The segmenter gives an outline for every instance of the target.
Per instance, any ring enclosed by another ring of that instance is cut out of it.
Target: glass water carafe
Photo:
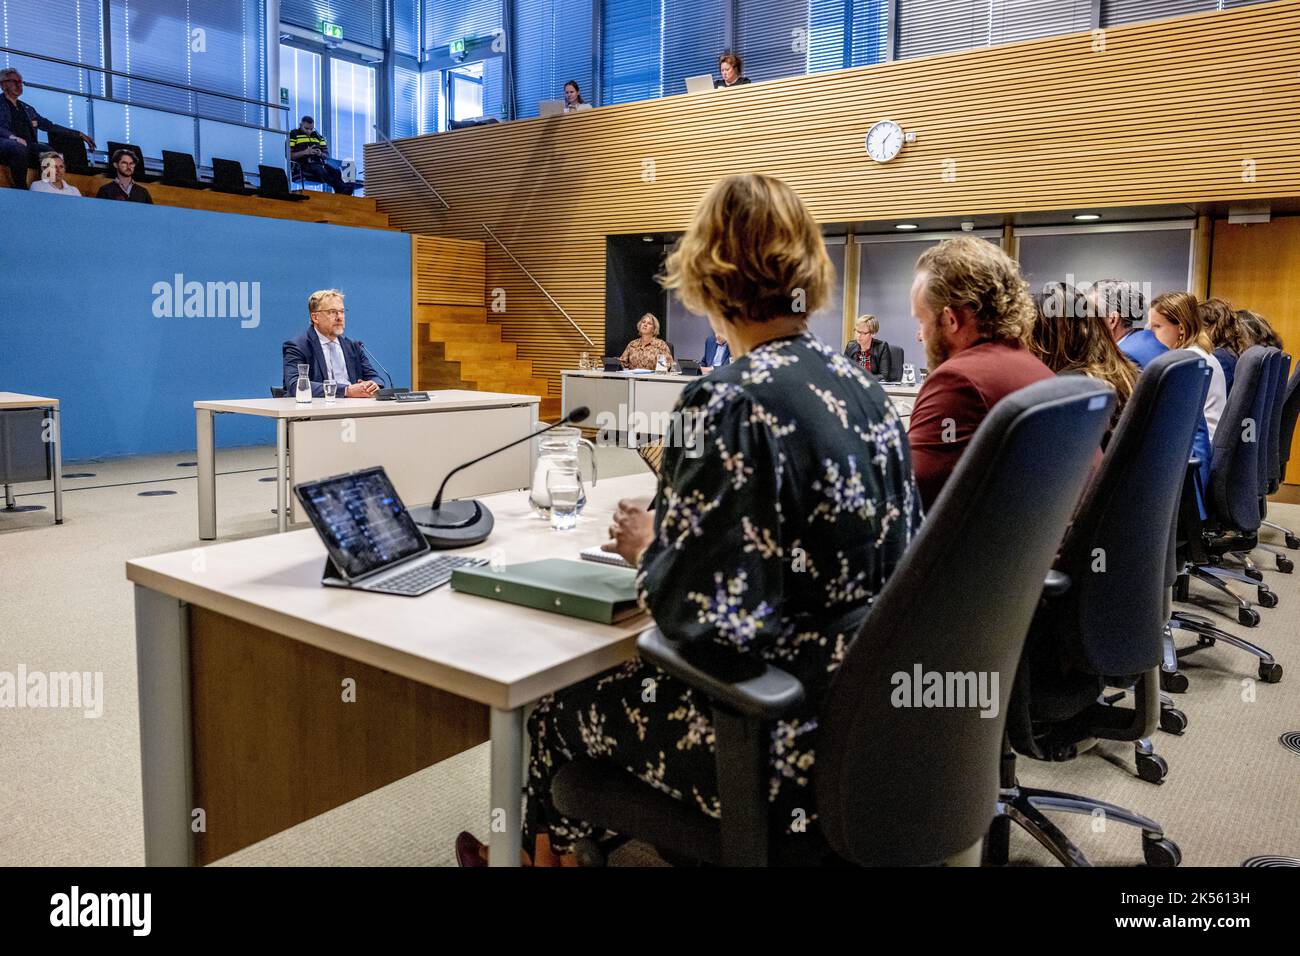
[[[307,364],[298,364],[298,374],[295,397],[297,403],[310,404],[312,400],[312,390],[309,375],[310,366]]]
[[[553,467],[579,468],[579,446],[585,446],[591,456],[591,483],[594,488],[597,481],[597,472],[595,446],[589,441],[581,437],[581,430],[576,427],[566,426],[552,429],[539,436],[535,468],[530,493],[530,503],[536,515],[545,519],[550,520],[550,495],[547,484],[547,475]],[[585,489],[580,489],[577,510],[580,515],[586,503]]]

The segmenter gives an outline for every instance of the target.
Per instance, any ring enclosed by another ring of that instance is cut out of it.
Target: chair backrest
[[[902,366],[904,362],[904,351],[902,346],[889,344],[888,347],[891,357],[891,364],[895,374],[901,378],[902,374]]]
[[[286,389],[281,386],[270,386],[271,398],[282,398],[286,396]]]
[[[918,534],[875,601],[832,681],[818,721],[823,734],[815,769],[819,820],[828,843],[842,857],[861,864],[900,865],[937,863],[973,846],[986,831],[995,809],[1006,707],[1029,624],[1053,559],[1111,415],[1115,393],[1094,379],[1071,376],[1042,381],[1004,397],[981,424]],[[935,679],[952,691],[943,702],[955,705],[958,688],[969,692],[966,706],[924,707]],[[990,703],[985,718],[975,700],[980,689]]]
[[[1285,477],[1285,472],[1290,459],[1291,447],[1298,418],[1300,418],[1300,367],[1292,375],[1288,384],[1282,409],[1279,433],[1279,448],[1280,458],[1279,481]]]
[[[239,161],[219,158],[212,158],[214,184],[223,187],[235,187],[241,190],[245,188],[245,180],[242,165]]]
[[[1186,475],[1193,438],[1202,411],[1208,366],[1203,358],[1185,349],[1162,353],[1145,366],[1107,446],[1102,462],[1073,520],[1056,565],[1072,582],[1068,593],[1049,602],[1034,627],[1034,635],[1060,644],[1091,674],[1105,676],[1137,675],[1161,663],[1168,563],[1152,557],[1167,554]]]
[[[1260,522],[1261,467],[1265,464],[1266,455],[1261,453],[1261,442],[1268,441],[1262,430],[1268,422],[1268,408],[1275,371],[1269,355],[1278,355],[1278,350],[1261,346],[1252,346],[1241,355],[1237,364],[1233,388],[1214,435],[1209,493],[1206,502],[1216,520],[1228,529],[1249,533],[1257,530]]]
[[[1283,479],[1280,440],[1280,435],[1289,378],[1292,365],[1292,355],[1284,352],[1280,355],[1272,395],[1272,404],[1268,434],[1268,468],[1265,476],[1266,494],[1274,491]]]
[[[260,191],[264,193],[284,194],[289,192],[289,183],[285,172],[282,168],[273,166],[260,165],[258,166],[261,187]]]
[[[49,142],[51,149],[61,154],[64,159],[65,169],[70,172],[81,173],[93,172],[86,149],[86,144],[78,135],[56,131],[50,131],[49,136]]]
[[[144,158],[141,148],[133,144],[111,141],[107,141],[107,148],[109,163],[109,177],[114,176],[115,172],[112,168],[112,156],[120,149],[124,149],[132,153],[136,160],[136,169],[133,179],[139,179],[145,174],[145,165]]]
[[[198,173],[193,155],[171,150],[162,150],[163,166],[163,181],[192,182],[198,181]]]

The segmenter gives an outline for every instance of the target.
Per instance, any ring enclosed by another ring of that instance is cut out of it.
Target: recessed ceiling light
[[[1102,218],[1099,214],[1089,213],[1083,213],[1077,214],[1072,217],[1077,221],[1095,221]]]
[[[898,223],[894,228],[901,230],[916,230],[918,227],[918,225],[913,223]]]

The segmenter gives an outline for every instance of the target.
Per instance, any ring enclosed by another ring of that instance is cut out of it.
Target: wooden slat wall
[[[416,235],[412,243],[413,307],[433,305],[461,305],[483,307],[485,303],[485,258],[484,243],[476,241]]]
[[[759,84],[715,94],[680,96],[405,140],[399,148],[450,203],[444,211],[384,143],[366,146],[367,191],[400,229],[485,240],[484,221],[598,344],[604,343],[604,235],[682,229],[707,186],[728,173],[756,171],[779,176],[797,189],[822,223],[1300,195],[1300,128],[1295,121],[1300,79],[1293,60],[1300,35],[1300,0],[1284,1],[1108,30],[1101,53],[1088,33]],[[498,248],[488,243],[487,288],[506,292],[505,335],[558,390],[558,371],[572,366],[585,343]],[[869,161],[862,144],[867,128],[879,118],[891,118],[919,135],[894,162],[881,167]],[[955,161],[955,179],[945,181],[945,161]],[[1256,164],[1253,180],[1242,175],[1247,158]]]
[[[1211,271],[1210,294],[1225,299],[1238,308],[1248,308],[1261,314],[1272,324],[1293,356],[1300,356],[1300,297],[1297,293],[1297,278],[1300,274],[1300,217],[1282,217],[1264,224],[1234,225],[1221,220],[1215,224]],[[1288,483],[1300,484],[1300,455],[1294,450],[1285,476]]]

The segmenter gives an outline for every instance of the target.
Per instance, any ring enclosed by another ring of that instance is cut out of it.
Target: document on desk
[[[452,573],[451,585],[453,590],[605,624],[612,624],[637,614],[640,610],[636,597],[634,570],[561,559],[547,559],[507,566],[496,572],[490,566],[457,569]]]

